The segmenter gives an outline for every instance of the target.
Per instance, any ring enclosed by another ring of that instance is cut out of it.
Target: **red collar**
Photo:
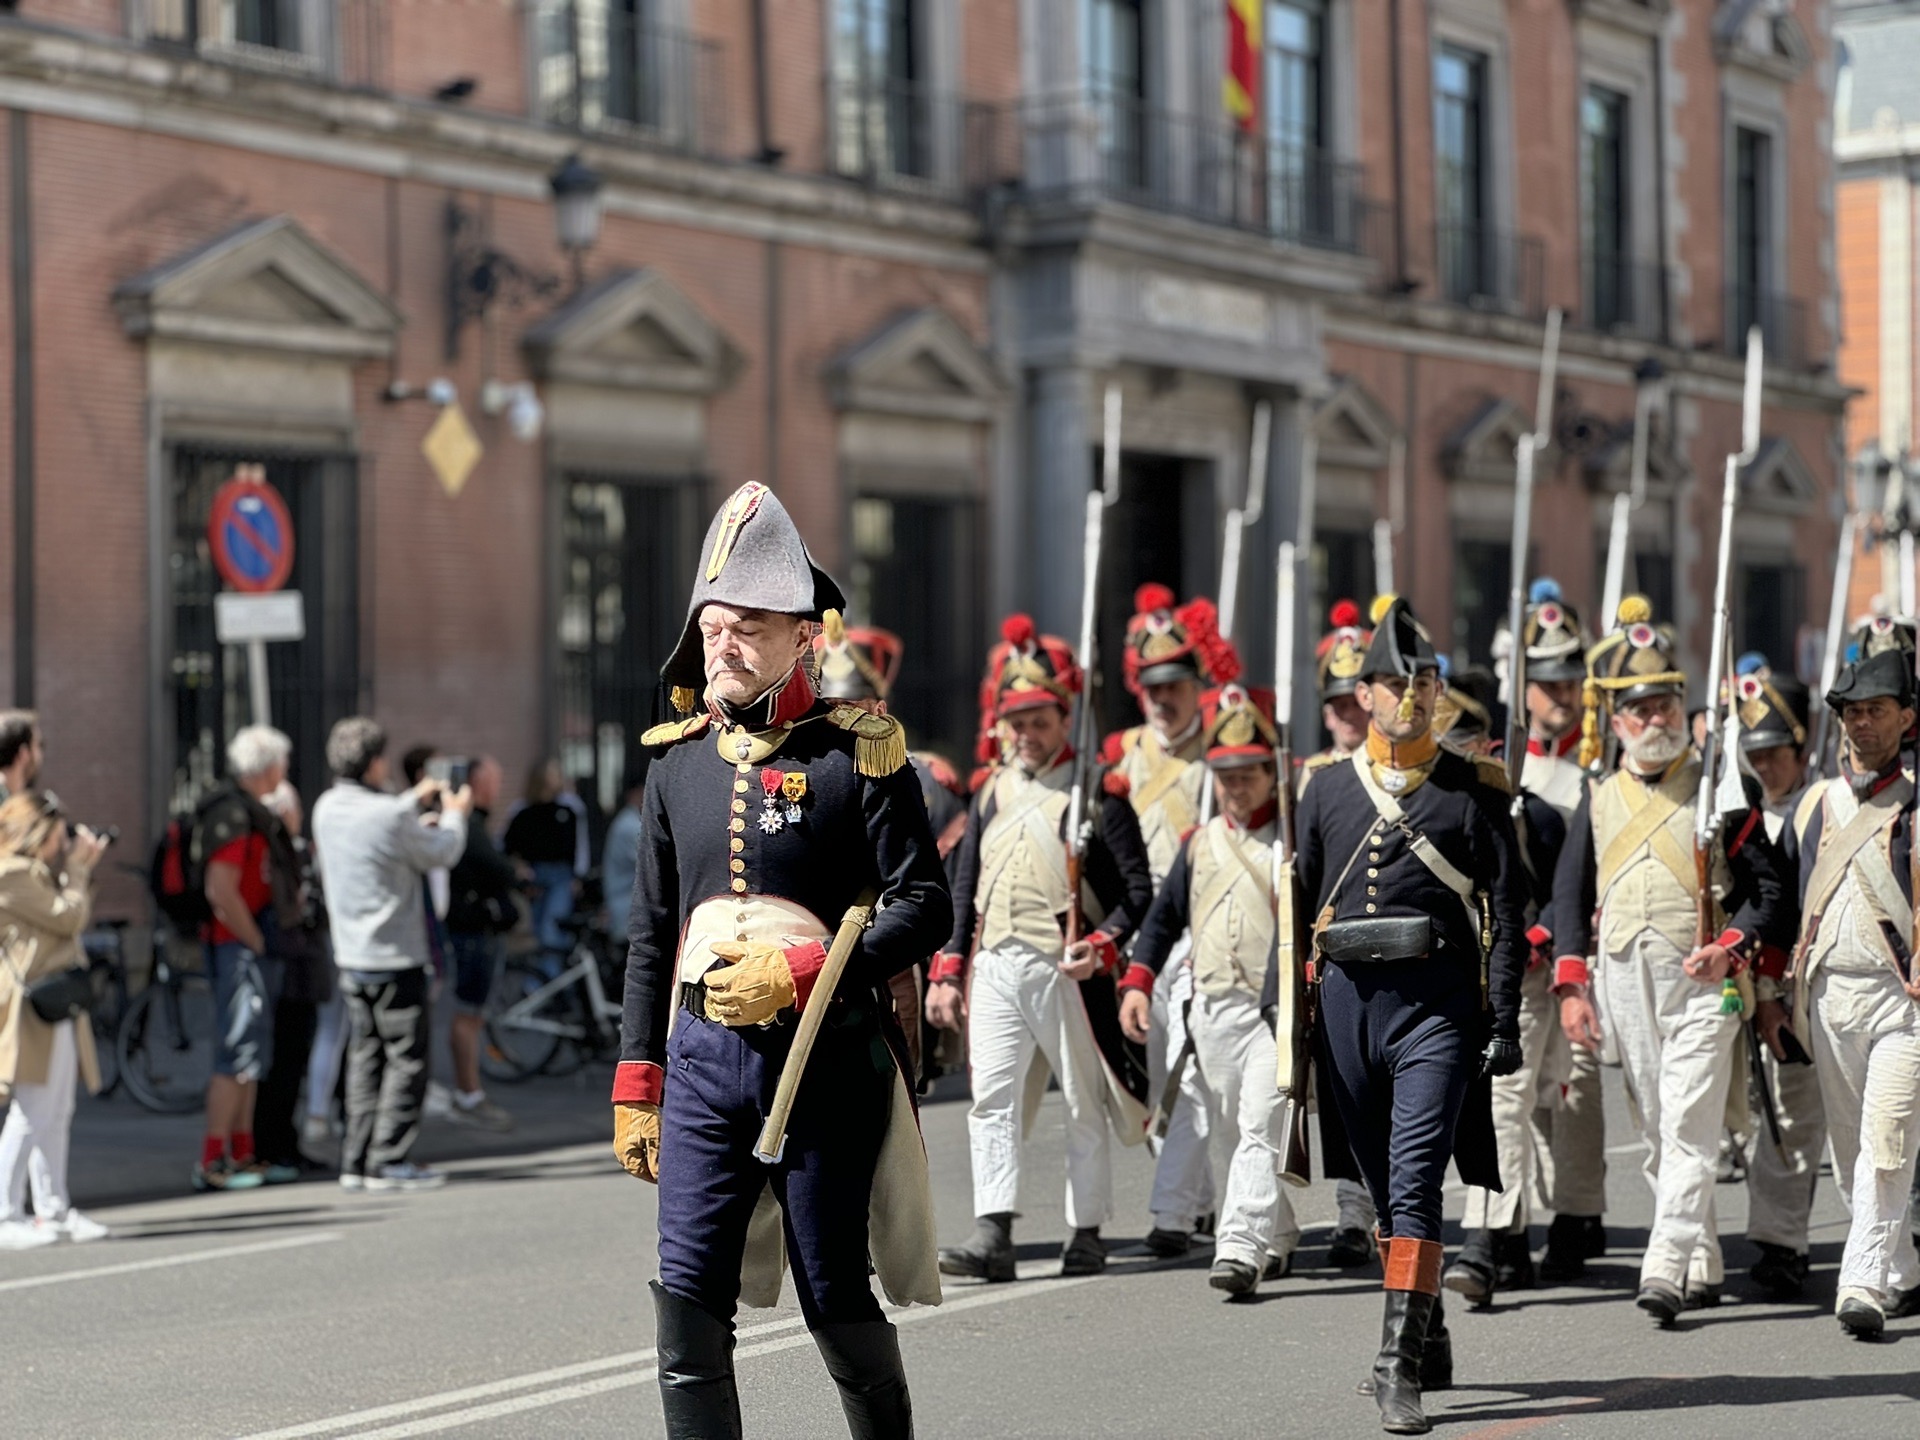
[[[713,699],[709,691],[708,707],[716,722],[723,725],[741,724],[756,732],[773,729],[795,722],[811,710],[815,702],[815,696],[804,668],[797,664],[787,677],[748,705],[735,708]]]
[[[1253,813],[1245,827],[1236,824],[1229,816],[1223,816],[1231,830],[1245,829],[1250,832],[1257,831],[1273,823],[1277,816],[1277,800],[1270,800]]]
[[[1580,728],[1575,726],[1553,742],[1548,742],[1530,734],[1527,743],[1527,753],[1532,756],[1550,756],[1554,758],[1563,758],[1569,754],[1578,746],[1580,739]]]

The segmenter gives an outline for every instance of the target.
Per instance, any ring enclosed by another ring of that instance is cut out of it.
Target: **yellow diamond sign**
[[[465,416],[459,404],[455,402],[444,407],[422,442],[422,452],[448,495],[456,498],[460,494],[472,471],[484,454],[484,448]]]

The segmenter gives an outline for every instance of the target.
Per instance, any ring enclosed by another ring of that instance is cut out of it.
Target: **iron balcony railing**
[[[1806,307],[1803,301],[1752,287],[1736,284],[1727,287],[1724,302],[1727,353],[1737,356],[1744,355],[1748,329],[1757,324],[1761,329],[1767,363],[1790,369],[1804,369],[1809,361],[1807,346]]]
[[[140,38],[159,48],[189,51],[202,58],[270,72],[308,77],[356,88],[377,88],[386,82],[384,0],[135,0],[133,16]]]
[[[719,154],[725,125],[722,48],[718,43],[683,31],[652,25],[604,0],[538,0],[534,16],[536,114],[548,124],[638,139],[686,153],[713,156]]]
[[[1585,329],[1663,342],[1669,338],[1668,311],[1669,302],[1668,272],[1663,265],[1637,260],[1625,254],[1589,253],[1583,259],[1582,305],[1573,319]]]
[[[1538,238],[1509,233],[1477,223],[1441,222],[1435,229],[1435,254],[1440,296],[1456,304],[1537,318],[1544,315],[1544,246]]]
[[[959,202],[1012,174],[1001,172],[998,157],[1003,150],[996,106],[940,94],[912,82],[830,80],[826,88],[829,123],[829,169],[836,175],[875,187]]]
[[[983,138],[985,149],[971,160],[1004,178],[1017,173],[1022,191],[1035,202],[1089,203],[1110,200],[1262,234],[1290,244],[1355,254],[1364,250],[1367,213],[1363,168],[1310,147],[1282,144],[1219,121],[1158,111],[1132,97],[1092,91],[1023,102],[1005,113],[1013,124]]]

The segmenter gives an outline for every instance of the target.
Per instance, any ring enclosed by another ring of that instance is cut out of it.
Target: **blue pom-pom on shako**
[[[1445,653],[1439,653],[1436,658],[1440,675],[1443,680],[1449,679],[1451,674],[1451,664],[1449,656]]]
[[[1556,579],[1549,577],[1540,577],[1533,581],[1529,590],[1529,603],[1536,605],[1552,602],[1557,603],[1562,602],[1562,590]]]
[[[1769,666],[1769,661],[1762,652],[1748,651],[1739,656],[1735,663],[1735,673],[1742,676],[1754,673]]]

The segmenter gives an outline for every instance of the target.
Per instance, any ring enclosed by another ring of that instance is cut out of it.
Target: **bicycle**
[[[617,1055],[621,1012],[620,988],[602,975],[607,962],[591,918],[574,915],[559,922],[575,938],[568,962],[558,975],[548,976],[534,957],[518,957],[501,961],[489,994],[482,1067],[489,1078],[509,1082],[541,1074],[559,1076],[573,1073],[588,1059]]]
[[[216,1019],[210,985],[205,974],[176,967],[170,954],[171,932],[164,923],[156,923],[153,934],[153,966],[148,985],[128,1006],[116,1038],[120,1077],[135,1101],[156,1113],[189,1113],[202,1105],[214,1062]]]

